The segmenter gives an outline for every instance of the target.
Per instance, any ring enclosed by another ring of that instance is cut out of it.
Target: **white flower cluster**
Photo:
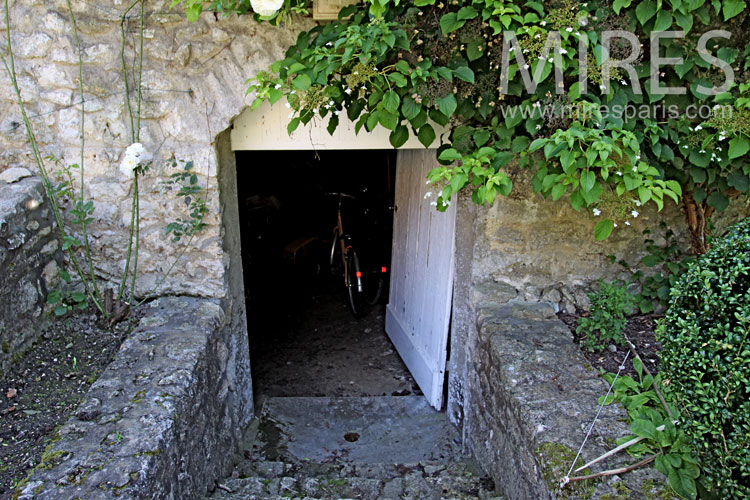
[[[125,151],[124,155],[119,168],[122,174],[129,178],[133,178],[135,169],[140,165],[143,165],[151,160],[151,156],[146,151],[141,143],[133,143]]]
[[[271,16],[277,12],[284,4],[284,0],[250,0],[251,6],[254,11],[261,16],[268,17],[266,16]]]

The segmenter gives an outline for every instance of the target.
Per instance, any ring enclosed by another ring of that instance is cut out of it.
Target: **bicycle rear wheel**
[[[382,296],[385,286],[385,279],[383,273],[374,271],[367,272],[367,279],[365,283],[365,294],[366,302],[370,305],[376,305]]]
[[[347,253],[347,271],[346,282],[350,309],[354,317],[358,318],[364,315],[366,307],[364,280],[359,264],[359,260],[355,251],[350,247]]]

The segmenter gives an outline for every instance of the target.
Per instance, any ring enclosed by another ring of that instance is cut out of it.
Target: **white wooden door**
[[[446,212],[439,212],[429,203],[437,197],[425,198],[425,193],[436,190],[426,183],[426,174],[437,165],[434,150],[403,150],[398,153],[395,190],[395,205],[390,290],[390,297],[386,312],[386,331],[407,366],[429,402],[435,409],[441,409],[442,405],[453,284],[455,205],[451,205]]]

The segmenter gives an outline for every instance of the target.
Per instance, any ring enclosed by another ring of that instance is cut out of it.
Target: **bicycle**
[[[326,195],[338,197],[337,218],[336,226],[334,227],[331,247],[329,265],[333,268],[339,253],[343,267],[343,278],[347,293],[349,307],[354,317],[358,318],[364,315],[368,305],[374,305],[380,299],[384,286],[386,267],[382,267],[380,272],[362,266],[358,255],[354,247],[351,235],[344,232],[342,213],[343,199],[357,200],[354,196],[345,193],[333,192]]]

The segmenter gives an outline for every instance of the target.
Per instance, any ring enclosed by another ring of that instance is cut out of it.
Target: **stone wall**
[[[22,169],[10,169],[0,174],[0,375],[5,371],[14,356],[18,356],[37,339],[49,316],[45,315],[47,290],[56,282],[62,258],[54,219],[45,197],[42,181],[37,177],[27,177],[8,184],[4,179],[15,180],[24,173],[14,175]]]
[[[473,404],[467,411],[467,418],[473,422],[468,436],[477,459],[503,490],[504,498],[513,499],[594,498],[673,498],[664,476],[653,469],[643,469],[621,476],[609,476],[593,482],[572,482],[560,490],[560,480],[567,475],[598,409],[597,399],[607,393],[607,384],[594,369],[588,368],[566,325],[556,318],[552,304],[511,300],[506,287],[489,283],[477,289],[478,314],[476,322],[479,337],[473,357],[475,369],[467,382]],[[625,411],[616,404],[604,407],[582,452],[579,466],[611,449],[616,438],[630,434]],[[585,475],[633,462],[626,453],[620,453],[576,475]]]
[[[163,297],[144,306],[144,315],[138,326],[122,345],[115,359],[92,386],[74,416],[59,429],[57,438],[44,454],[41,462],[18,491],[20,499],[90,500],[118,498],[183,499],[200,497],[213,487],[214,481],[228,474],[229,461],[252,414],[252,409],[245,406],[250,390],[243,377],[247,368],[235,355],[237,335],[232,332],[230,309],[213,300],[182,297]]]
[[[165,224],[185,215],[184,204],[172,194],[160,191],[160,180],[170,173],[161,161],[171,157],[195,162],[200,184],[208,187],[208,226],[196,239],[159,292],[221,297],[226,293],[225,269],[230,263],[221,241],[222,216],[218,190],[219,160],[213,142],[253,98],[245,95],[245,81],[283,55],[284,50],[296,40],[296,32],[310,26],[311,20],[302,18],[286,29],[255,23],[250,16],[221,18],[207,12],[195,23],[186,22],[183,10],[169,8],[170,0],[146,1],[140,140],[155,159],[152,169],[140,182],[141,246],[138,286],[141,295],[151,290],[182,248],[165,236]],[[87,195],[96,202],[95,222],[90,229],[98,271],[103,277],[118,279],[124,267],[133,182],[118,170],[125,149],[132,142],[120,56],[121,44],[120,19],[126,8],[126,2],[87,2],[72,0],[83,48],[83,79],[85,106],[85,136],[84,159]],[[19,84],[43,155],[53,154],[65,164],[79,163],[81,115],[75,42],[65,1],[19,0],[11,3],[11,25]],[[3,71],[0,88],[0,165],[34,168],[19,110],[8,79]],[[130,12],[125,23],[125,54],[130,90],[134,89],[135,67],[140,15],[137,9]],[[59,168],[52,162],[47,164],[53,171]],[[136,109],[135,94],[130,101]]]

